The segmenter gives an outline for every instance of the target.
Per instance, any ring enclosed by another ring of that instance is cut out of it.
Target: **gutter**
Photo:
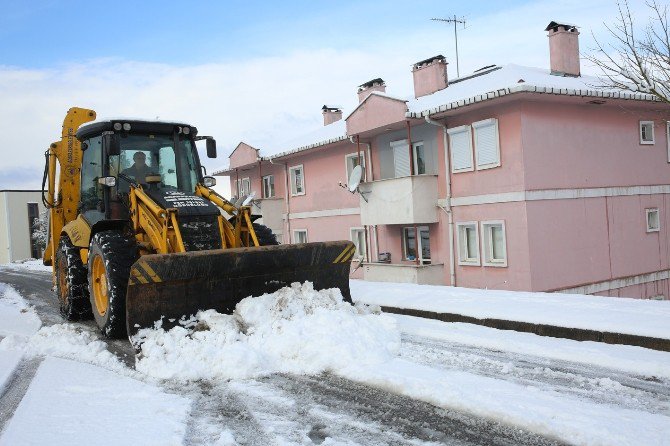
[[[452,194],[451,189],[450,150],[449,152],[447,137],[447,125],[430,119],[429,115],[424,117],[425,121],[429,124],[443,128],[443,142],[445,151],[446,183],[446,206],[437,205],[448,214],[449,251],[450,261],[450,280],[451,286],[456,286],[455,261],[454,236],[454,228],[453,215],[451,203]]]

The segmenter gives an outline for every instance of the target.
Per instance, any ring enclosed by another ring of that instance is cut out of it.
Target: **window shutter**
[[[404,141],[399,141],[395,142],[392,142],[391,145],[393,149],[394,161],[394,173],[396,178],[410,175],[410,169],[409,148],[408,144]]]
[[[456,172],[457,171],[473,169],[472,160],[471,137],[470,126],[461,126],[448,131],[450,139],[450,144],[452,163],[452,171]]]
[[[489,166],[493,167],[500,164],[499,153],[499,144],[497,123],[497,119],[488,119],[488,120],[472,123],[475,130],[475,151],[478,167]]]

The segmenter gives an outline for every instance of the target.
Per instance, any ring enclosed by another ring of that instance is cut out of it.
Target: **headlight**
[[[115,131],[120,131],[122,128],[122,124],[117,122],[118,123],[114,123],[113,127]]]
[[[117,186],[116,185],[116,178],[113,176],[109,176],[105,177],[102,177],[98,178],[98,183],[104,186],[111,187]]]
[[[207,176],[203,178],[203,185],[206,187],[212,187],[216,185],[216,180],[215,178],[210,176]]]
[[[131,129],[131,125],[128,123],[124,123],[123,126],[123,130],[126,131],[130,131]]]

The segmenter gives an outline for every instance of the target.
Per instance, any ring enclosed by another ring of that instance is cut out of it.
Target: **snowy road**
[[[185,444],[207,444],[218,438],[221,444],[233,437],[238,444],[370,444],[374,445],[437,444],[467,445],[472,444],[563,444],[557,440],[520,428],[513,417],[505,419],[492,416],[473,416],[467,405],[437,407],[425,402],[382,389],[394,389],[392,385],[381,383],[374,387],[332,374],[309,376],[277,374],[265,378],[217,383],[198,382],[187,385],[163,384],[167,391],[187,397],[193,402],[186,429]],[[585,405],[635,411],[635,416],[670,416],[670,382],[668,378],[617,370],[604,366],[545,357],[540,355],[482,347],[481,343],[454,342],[434,336],[419,335],[410,327],[428,323],[405,316],[397,316],[403,332],[399,359],[445,373],[466,373],[516,386],[512,389],[540,390],[546,394],[568,397]],[[51,289],[50,274],[4,268],[0,270],[0,281],[12,285],[34,306],[44,325],[62,324]],[[7,423],[39,364],[39,360],[30,359],[22,361],[23,372],[16,376],[0,399],[0,430]],[[132,368],[134,363],[133,352],[127,341],[106,341],[108,349]],[[561,436],[563,442],[589,444],[593,440],[571,437],[569,433]],[[535,432],[542,432],[551,437],[552,430],[537,428]],[[85,323],[93,331],[93,324]]]

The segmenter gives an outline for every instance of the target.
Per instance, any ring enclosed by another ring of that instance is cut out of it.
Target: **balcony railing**
[[[438,219],[437,206],[438,194],[437,175],[419,175],[373,181],[360,184],[359,189],[361,193],[360,205],[361,209],[361,223],[365,225],[372,225],[430,223],[436,223]]]

